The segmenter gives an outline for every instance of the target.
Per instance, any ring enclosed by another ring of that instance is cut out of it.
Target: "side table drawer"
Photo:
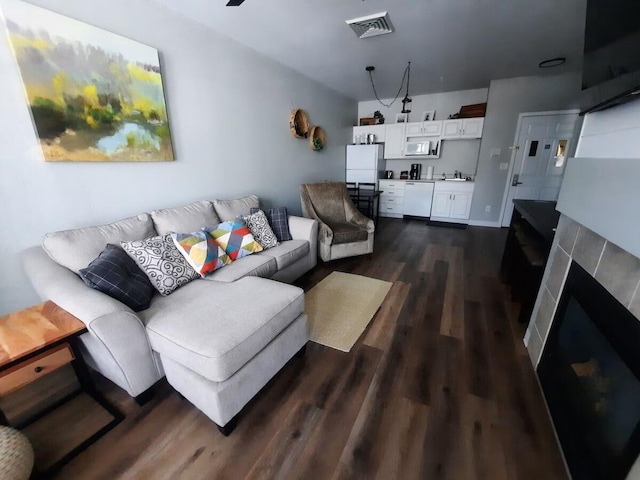
[[[65,343],[51,350],[46,351],[41,354],[0,373],[0,395],[4,395],[10,393],[35,380],[71,362],[75,358],[69,344]]]

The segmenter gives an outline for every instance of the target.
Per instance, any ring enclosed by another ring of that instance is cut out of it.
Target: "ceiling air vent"
[[[345,21],[354,31],[359,38],[366,38],[374,36],[392,33],[394,29],[387,12],[382,12],[380,13]]]

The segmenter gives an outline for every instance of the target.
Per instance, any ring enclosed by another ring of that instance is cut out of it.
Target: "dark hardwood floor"
[[[518,305],[511,303],[505,287],[496,278],[507,231],[472,227],[465,229],[427,227],[424,222],[380,219],[373,257],[361,257],[321,264],[297,283],[307,290],[335,269],[394,282],[392,289],[373,321],[349,354],[309,342],[305,358],[294,358],[240,415],[238,428],[226,439],[209,419],[176,394],[163,380],[151,402],[141,407],[116,387],[103,380],[98,383],[108,397],[128,415],[122,423],[60,471],[59,479],[386,479],[447,479],[530,480],[566,479],[563,464],[530,361],[521,340],[525,329],[517,323]],[[83,422],[83,412],[78,412],[77,421]]]

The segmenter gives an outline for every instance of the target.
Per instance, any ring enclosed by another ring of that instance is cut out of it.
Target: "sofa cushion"
[[[259,208],[259,198],[254,195],[250,195],[244,197],[232,200],[214,200],[213,203],[214,208],[219,218],[223,221],[234,220],[239,215],[245,215],[249,214],[252,207]]]
[[[155,210],[150,213],[152,219],[156,230],[159,235],[163,235],[170,232],[190,232],[198,230],[205,226],[217,225],[220,221],[214,210],[212,202],[208,201],[199,201],[188,205],[176,208]]]
[[[368,237],[368,231],[359,226],[349,223],[331,223],[330,226],[333,232],[333,244],[340,244],[364,241],[366,241]]]
[[[81,269],[87,267],[105,248],[107,244],[119,244],[123,241],[140,240],[157,235],[151,218],[147,213],[128,218],[105,225],[62,231],[46,234],[42,243],[43,248],[52,260],[78,274]]]
[[[197,231],[188,234],[184,234],[172,232],[171,237],[179,251],[192,268],[202,276],[207,275],[222,267],[231,263],[232,261],[222,248],[207,232],[201,231]]]
[[[236,260],[241,258],[263,250],[262,246],[256,241],[251,232],[239,215],[235,220],[223,222],[213,228],[207,227],[202,229],[214,238],[232,260]]]
[[[87,285],[110,296],[123,303],[133,310],[138,311],[148,308],[155,291],[148,278],[121,247],[109,244],[102,253],[85,268],[80,270],[80,275]]]
[[[161,295],[165,296],[170,294],[180,287],[201,276],[190,266],[174,244],[170,234],[166,234],[137,241],[121,242],[121,246],[138,265]]]
[[[192,282],[169,297],[155,297],[150,308],[139,314],[145,324],[153,350],[179,363],[212,381],[221,382],[229,378],[267,345],[302,313],[304,308],[304,294],[302,289],[289,285],[255,277],[246,277],[232,283],[224,283],[201,281]]]
[[[290,241],[284,242],[276,247],[261,252],[256,256],[269,256],[275,258],[278,270],[283,270],[308,254],[310,249],[309,242],[305,240],[292,240]]]
[[[258,243],[265,249],[273,248],[279,244],[278,240],[268,221],[267,217],[262,210],[259,210],[248,215],[243,215],[242,218]]]
[[[263,210],[268,218],[269,223],[277,238],[280,242],[292,240],[292,236],[289,227],[288,215],[286,207],[281,207],[277,208],[271,208]],[[253,207],[251,209],[251,213],[255,213],[260,209]]]
[[[208,280],[212,280],[220,282],[233,282],[246,276],[254,276],[266,278],[270,277],[278,271],[276,259],[272,257],[262,257],[258,255],[252,255],[235,261],[221,269],[214,272],[205,277]]]

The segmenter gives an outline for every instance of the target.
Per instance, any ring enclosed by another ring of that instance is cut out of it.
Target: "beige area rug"
[[[363,276],[338,272],[333,272],[305,294],[305,311],[307,315],[310,329],[310,340],[345,352],[349,352],[380,307],[391,287],[392,283]]]

